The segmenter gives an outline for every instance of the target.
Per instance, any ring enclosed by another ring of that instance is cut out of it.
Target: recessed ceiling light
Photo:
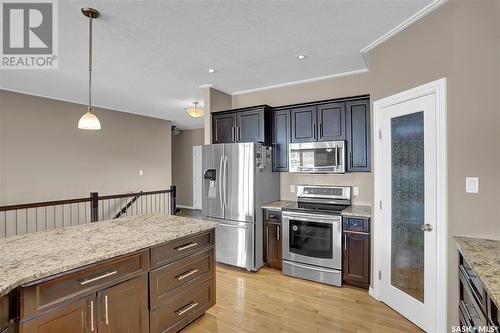
[[[217,71],[217,70],[213,68],[209,68],[208,71],[210,73],[216,73]]]
[[[300,54],[295,57],[299,60],[304,60],[307,56],[304,54]]]

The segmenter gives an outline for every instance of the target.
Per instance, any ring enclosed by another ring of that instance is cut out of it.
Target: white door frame
[[[437,225],[436,229],[437,245],[437,277],[436,281],[437,297],[436,303],[437,307],[437,320],[434,332],[447,332],[447,263],[448,231],[447,208],[447,84],[446,78],[440,79],[373,102],[374,116],[374,129],[373,133],[374,153],[374,188],[373,231],[374,251],[372,287],[368,293],[377,300],[381,300],[381,284],[379,278],[379,273],[381,269],[381,227],[382,219],[380,206],[381,196],[381,144],[379,139],[380,115],[386,107],[431,94],[435,94],[436,120],[436,139],[437,143],[436,152],[437,171],[436,175],[437,189]]]

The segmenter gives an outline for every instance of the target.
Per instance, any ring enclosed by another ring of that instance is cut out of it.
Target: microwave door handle
[[[338,161],[338,148],[339,147],[335,146],[334,155],[335,153],[335,168],[338,167],[339,162]]]

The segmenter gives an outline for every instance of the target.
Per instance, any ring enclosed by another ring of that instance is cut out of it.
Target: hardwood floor
[[[371,298],[365,290],[347,286],[339,288],[285,276],[278,271],[266,267],[255,273],[250,273],[223,265],[217,265],[217,304],[203,316],[181,332],[185,333],[224,332],[294,332],[298,333],[317,332],[422,332],[420,329],[386,305]]]

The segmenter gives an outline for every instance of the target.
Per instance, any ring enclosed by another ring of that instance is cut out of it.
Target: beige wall
[[[231,109],[232,105],[231,102],[232,96],[224,92],[219,90],[208,86],[204,88],[204,102],[206,113],[204,121],[204,127],[205,131],[204,136],[204,144],[210,144],[211,142],[212,129],[210,113],[220,111]]]
[[[373,101],[443,77],[448,78],[448,215],[449,232],[448,279],[448,324],[457,324],[458,289],[457,264],[457,252],[452,236],[457,235],[500,239],[500,204],[500,174],[498,168],[500,158],[500,67],[500,1],[451,1],[378,47],[369,53],[369,72],[367,73],[252,92],[233,96],[232,103],[234,108],[266,103],[273,106],[369,93]],[[360,195],[354,203],[372,202],[373,174],[350,174],[342,176],[299,176],[283,173],[281,177],[281,196],[285,199],[294,197],[289,192],[289,185],[304,182],[352,183],[360,186]],[[479,194],[465,194],[465,176],[476,176],[480,178]]]
[[[497,167],[500,162],[500,113],[499,92],[500,36],[500,1],[451,1],[417,23],[371,52],[369,57],[372,86],[371,92],[373,100],[443,77],[448,78],[448,226],[449,230],[448,281],[449,302],[448,307],[448,323],[457,325],[458,289],[457,264],[457,252],[452,236],[462,235],[500,239],[500,224],[498,220],[500,209],[500,174]],[[465,176],[478,176],[480,180],[480,194],[465,194]]]
[[[204,128],[197,129],[182,130],[180,134],[172,137],[172,183],[177,186],[177,204],[185,206],[193,206],[193,151],[192,147],[202,145],[204,144]]]
[[[78,120],[86,110],[86,106],[0,90],[0,205],[89,196],[90,191],[96,191],[102,194],[112,194],[143,190],[167,189],[171,183],[171,145],[170,122],[168,121],[104,109],[95,108],[103,128],[101,131],[86,131],[77,129]],[[142,168],[144,175],[138,176]]]

